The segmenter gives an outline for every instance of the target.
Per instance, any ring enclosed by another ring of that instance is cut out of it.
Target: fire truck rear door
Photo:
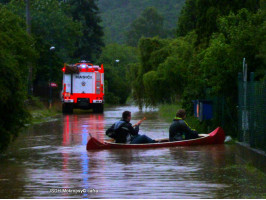
[[[90,72],[82,72],[78,74],[73,74],[73,93],[94,93],[95,87],[95,74]]]

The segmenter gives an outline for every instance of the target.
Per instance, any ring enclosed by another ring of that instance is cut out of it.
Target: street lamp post
[[[118,67],[118,65],[120,61],[121,60],[117,59],[115,61],[115,66]]]
[[[51,47],[50,48],[50,60],[49,64],[50,62],[49,73],[50,71],[49,76],[50,76],[49,79],[49,109],[51,109],[52,105],[52,88],[51,84],[52,70],[52,53],[55,49],[55,47],[53,46]]]

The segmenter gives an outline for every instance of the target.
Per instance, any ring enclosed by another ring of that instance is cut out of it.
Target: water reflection
[[[90,134],[95,137],[99,140],[104,141],[104,114],[89,114],[81,115],[67,115],[63,116],[63,139],[62,146],[66,146],[81,145],[84,147],[87,143]],[[89,180],[91,172],[90,165],[90,160],[84,148],[80,153],[80,166],[82,181],[82,188],[79,189],[94,189],[92,183],[91,185]],[[68,160],[71,155],[71,152],[66,153],[62,153],[64,165],[63,163],[63,171],[71,170],[72,169],[67,167],[71,166]],[[67,183],[71,182],[72,177],[67,177],[64,182],[65,184],[64,188],[73,189],[73,187]],[[82,197],[88,198],[89,193],[81,193]]]
[[[86,145],[87,141],[88,141],[89,133],[93,136],[102,141],[104,138],[104,123],[105,125],[104,119],[104,115],[102,114],[91,114],[87,115],[64,115],[63,118],[63,140],[62,145],[65,146],[81,144],[82,145]]]
[[[133,124],[146,115],[147,120],[143,122],[140,133],[155,138],[167,137],[168,127],[170,122],[166,122],[159,118],[156,110],[148,110],[140,111],[134,106],[108,108],[104,114],[79,114],[60,116],[57,121],[31,126],[23,133],[10,148],[9,153],[5,156],[0,158],[0,198],[141,198],[230,198],[261,197],[265,190],[265,179],[251,178],[237,167],[230,167],[240,163],[241,158],[237,157],[234,152],[236,147],[232,145],[217,145],[186,147],[179,147],[155,149],[137,149],[92,151],[86,152],[86,144],[90,133],[102,141],[105,137],[104,131],[121,117],[121,113],[125,110],[131,110]],[[50,193],[49,189],[97,189],[99,193]],[[252,187],[256,181],[260,183],[261,187]]]

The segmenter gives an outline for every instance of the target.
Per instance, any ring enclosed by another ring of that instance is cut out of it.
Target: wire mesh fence
[[[244,142],[250,144],[251,147],[259,149],[266,151],[266,81],[253,81],[254,74],[251,74],[251,79],[248,83],[241,80],[241,76],[239,77],[238,92],[238,133],[239,141]]]

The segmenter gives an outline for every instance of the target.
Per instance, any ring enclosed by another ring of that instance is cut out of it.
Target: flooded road
[[[144,116],[148,119],[142,123],[140,134],[145,134],[153,138],[168,137],[168,128],[170,123],[159,118],[156,110],[149,110],[141,112],[134,106],[107,108],[104,114],[98,114],[88,113],[59,116],[53,121],[31,126],[10,146],[9,152],[0,157],[0,198],[257,198],[261,198],[266,196],[265,180],[264,176],[258,177],[241,166],[241,159],[235,153],[236,145],[215,145],[188,147],[179,147],[154,149],[112,150],[106,150],[86,152],[86,146],[89,132],[103,141],[105,130],[121,117],[122,110],[130,110],[132,114],[132,123],[136,122]]]

